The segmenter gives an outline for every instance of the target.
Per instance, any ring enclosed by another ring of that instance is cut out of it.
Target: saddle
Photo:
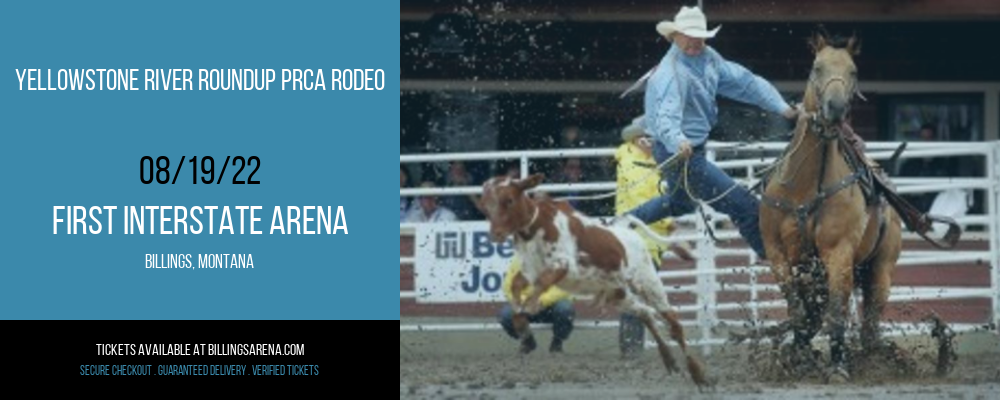
[[[877,205],[880,216],[883,205],[887,203],[896,211],[908,229],[936,247],[943,249],[954,248],[961,236],[961,228],[952,218],[923,213],[898,194],[884,168],[864,155],[865,145],[863,141],[847,123],[836,126],[841,132],[837,140],[841,141],[841,152],[851,169],[855,172],[829,188],[822,188],[813,201],[796,209],[780,199],[770,199],[762,193],[773,170],[768,170],[766,174],[754,188],[762,195],[762,201],[769,206],[800,212],[802,220],[817,209],[823,201],[834,193],[857,182],[864,194],[866,205],[870,206]],[[950,227],[941,239],[931,238],[932,225],[937,222],[946,224]],[[894,164],[906,146],[905,142],[896,149],[888,164]],[[779,159],[783,159],[788,153],[783,153]],[[880,226],[880,240],[883,227]]]
[[[871,177],[871,187],[872,195],[883,198],[894,208],[910,231],[914,232],[936,247],[944,249],[954,248],[961,236],[961,227],[950,217],[932,215],[922,212],[896,193],[896,186],[892,183],[882,167],[874,162],[867,162],[868,158],[864,154],[864,143],[848,124],[843,124],[844,133],[843,138],[852,146],[841,146],[848,148],[846,153],[854,160],[849,162],[867,171],[866,175]],[[948,229],[941,239],[930,237],[934,222],[939,222],[948,225]],[[906,146],[904,142],[897,149],[888,163],[893,165]]]

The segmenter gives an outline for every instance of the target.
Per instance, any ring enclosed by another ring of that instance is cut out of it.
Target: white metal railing
[[[984,178],[893,178],[901,193],[917,193],[936,192],[953,188],[981,190],[986,193],[985,214],[958,217],[959,224],[984,228],[984,234],[965,234],[988,242],[990,249],[983,251],[904,251],[898,263],[899,267],[969,263],[990,264],[990,286],[971,288],[945,287],[893,287],[889,301],[933,300],[963,298],[991,298],[993,322],[1000,325],[1000,179],[1000,142],[971,142],[967,143],[910,143],[901,158],[920,158],[966,156],[983,157],[985,162]],[[711,328],[719,323],[718,310],[749,310],[755,323],[769,323],[759,319],[759,309],[784,307],[784,300],[758,301],[761,292],[778,290],[774,284],[757,283],[759,276],[771,273],[768,267],[756,266],[756,255],[747,248],[719,248],[708,236],[706,227],[701,217],[685,216],[674,219],[695,225],[695,231],[671,235],[673,241],[697,241],[698,245],[696,268],[692,270],[659,272],[661,279],[696,278],[693,284],[669,285],[667,293],[692,292],[696,294],[696,303],[676,307],[682,312],[694,312],[698,315],[694,321],[685,321],[685,325],[701,328],[701,337],[694,343],[704,345],[704,351],[709,352],[708,345],[720,343],[721,339],[712,337]],[[573,149],[569,150],[544,150],[422,155],[400,155],[400,163],[461,161],[520,160],[520,177],[527,177],[530,160],[575,157],[612,157],[615,149]],[[734,150],[741,152],[778,152],[784,150],[786,143],[736,143],[708,142],[709,157]],[[739,169],[752,178],[758,170],[770,166],[776,158],[757,156],[752,158],[723,160],[715,163],[726,170]],[[539,186],[538,190],[548,192],[593,192],[615,190],[615,182],[591,182],[578,184],[551,184]],[[482,189],[476,187],[400,189],[400,197],[463,195],[480,193]],[[475,330],[486,327],[495,328],[490,324],[444,324],[430,325],[400,325],[400,331],[421,330]],[[873,159],[889,159],[899,143],[872,142],[866,145]],[[716,294],[721,290],[750,292],[750,302],[746,304],[730,303],[718,304]],[[716,264],[716,256],[750,256],[751,265],[734,268],[719,268]],[[749,284],[723,284],[717,281],[717,275],[749,274]],[[738,232],[730,230],[716,230],[716,236],[721,240],[740,238]],[[414,224],[400,224],[400,236],[413,235]],[[400,299],[414,299],[418,297],[414,291],[400,291]],[[714,223],[727,219],[725,215],[708,210]],[[400,257],[401,265],[414,263],[414,257]],[[592,327],[616,327],[615,322],[602,322]],[[744,183],[752,183],[754,179],[736,179]],[[956,328],[962,330],[972,326],[961,325]],[[905,234],[903,238],[917,238],[911,234]]]

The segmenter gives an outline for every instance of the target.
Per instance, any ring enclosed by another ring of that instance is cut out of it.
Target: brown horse
[[[867,199],[861,187],[865,171],[859,163],[865,162],[849,155],[845,133],[851,98],[858,93],[856,67],[852,57],[858,53],[857,41],[853,36],[847,42],[817,34],[810,41],[815,54],[815,60],[803,100],[804,110],[785,155],[766,186],[760,211],[760,228],[772,271],[786,299],[797,350],[811,349],[811,341],[824,321],[831,338],[832,379],[847,379],[845,334],[852,288],[861,287],[863,294],[862,342],[867,350],[879,345],[878,329],[880,316],[889,296],[892,275],[901,249],[901,228],[899,215],[880,198]]]

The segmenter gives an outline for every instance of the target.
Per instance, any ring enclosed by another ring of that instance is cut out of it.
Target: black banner
[[[374,340],[360,340],[356,330],[354,340],[348,340],[344,322],[337,330],[335,321],[3,321],[8,345],[5,356],[8,371],[4,378],[27,379],[43,378],[54,383],[102,384],[191,382],[222,383],[227,382],[256,383],[277,382],[309,386],[330,380],[338,369],[335,355],[343,360],[344,356],[374,354]],[[351,374],[340,372],[337,376],[342,378]]]

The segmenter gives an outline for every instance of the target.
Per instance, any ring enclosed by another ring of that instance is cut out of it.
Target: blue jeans
[[[683,182],[684,161],[663,168],[663,174],[668,184],[667,193],[648,202],[629,212],[646,223],[652,223],[668,217],[680,216],[695,211],[696,205],[682,186]],[[742,185],[737,185],[731,192],[711,205],[714,209],[727,215],[732,219],[741,234],[761,259],[766,258],[759,228],[759,200]],[[734,180],[707,159],[703,147],[699,146],[688,160],[688,181],[690,191],[701,200],[709,200],[717,197],[735,184]],[[653,155],[658,164],[662,163],[673,155],[660,143],[656,142],[653,147]]]
[[[620,350],[623,356],[633,356],[643,351],[644,347],[644,335],[645,327],[640,318],[632,314],[623,312],[620,316],[619,339]]]
[[[537,313],[529,316],[529,323],[551,323],[553,328],[553,340],[562,341],[568,338],[573,328],[573,321],[575,317],[575,311],[571,300],[560,300],[549,307],[543,309]],[[517,337],[513,327],[513,317],[514,313],[510,304],[506,304],[499,314],[498,318],[501,325],[507,334],[516,339]]]

